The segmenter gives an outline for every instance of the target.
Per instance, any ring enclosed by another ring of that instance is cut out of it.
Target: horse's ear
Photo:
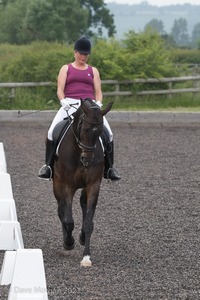
[[[81,107],[84,113],[88,113],[87,112],[86,108],[84,104],[85,99],[81,98],[80,97],[81,103]]]
[[[105,109],[102,110],[102,116],[106,115],[111,109],[113,104],[113,102],[112,102],[108,103],[108,104]]]

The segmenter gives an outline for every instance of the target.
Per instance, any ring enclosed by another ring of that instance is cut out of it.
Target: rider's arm
[[[102,102],[103,98],[101,87],[101,81],[99,71],[95,68],[93,66],[93,72],[94,76],[93,80],[94,84],[95,100],[98,101]]]
[[[61,100],[65,98],[64,92],[66,80],[67,77],[68,65],[63,65],[65,66],[62,66],[59,72],[57,80],[57,95],[59,100]]]

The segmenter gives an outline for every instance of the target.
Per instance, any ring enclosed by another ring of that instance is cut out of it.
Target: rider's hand
[[[62,104],[63,109],[67,111],[71,108],[69,100],[68,100],[64,98],[65,99],[60,100],[61,106]]]
[[[103,105],[101,101],[96,101],[96,103],[101,109],[102,105]]]

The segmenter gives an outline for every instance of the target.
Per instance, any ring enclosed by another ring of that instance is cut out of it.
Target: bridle
[[[78,131],[78,136],[75,132],[72,125],[71,127],[70,127],[72,131],[78,146],[82,151],[82,153],[93,152],[96,148],[96,144],[92,146],[84,144],[81,140],[80,137],[80,133],[81,127],[83,123],[84,122],[85,122],[92,125],[96,126],[97,125],[101,125],[103,124],[103,120],[99,122],[92,122],[86,119],[85,115],[84,113],[80,115],[79,120],[78,127],[77,125]],[[90,164],[84,162],[82,158],[80,158],[80,160],[85,167],[89,167],[92,164],[93,160],[93,158],[90,163]],[[99,107],[93,106],[88,109],[100,109]],[[94,155],[93,156],[94,158]]]

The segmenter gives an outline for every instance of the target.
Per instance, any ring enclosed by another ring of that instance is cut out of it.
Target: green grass
[[[192,93],[185,93],[181,94],[173,95],[171,99],[170,97],[165,95],[153,96],[139,96],[131,97],[127,96],[121,97],[104,97],[104,108],[107,102],[114,102],[112,110],[135,111],[200,111],[200,95],[195,93],[195,97]],[[17,88],[16,93],[14,98],[10,98],[10,89],[0,89],[0,109],[3,110],[56,110],[59,108],[59,104],[56,94],[55,87],[51,91],[49,87],[42,87],[38,88]]]
[[[59,103],[56,96],[56,90],[55,88],[45,87],[39,87],[35,88],[18,88],[15,90],[16,92],[14,97],[13,98],[10,89],[0,89],[0,109],[3,110],[19,110],[17,109],[26,110],[51,110],[58,109],[59,105]]]
[[[146,97],[148,96],[141,96],[136,98],[130,97],[125,97],[118,99],[112,99],[111,97],[105,100],[106,103],[114,100],[113,109],[114,110],[138,111],[148,111],[152,110],[157,111],[200,111],[200,95],[194,97],[192,94],[185,94],[187,93],[176,96],[175,94],[171,99],[167,96],[152,96]]]

